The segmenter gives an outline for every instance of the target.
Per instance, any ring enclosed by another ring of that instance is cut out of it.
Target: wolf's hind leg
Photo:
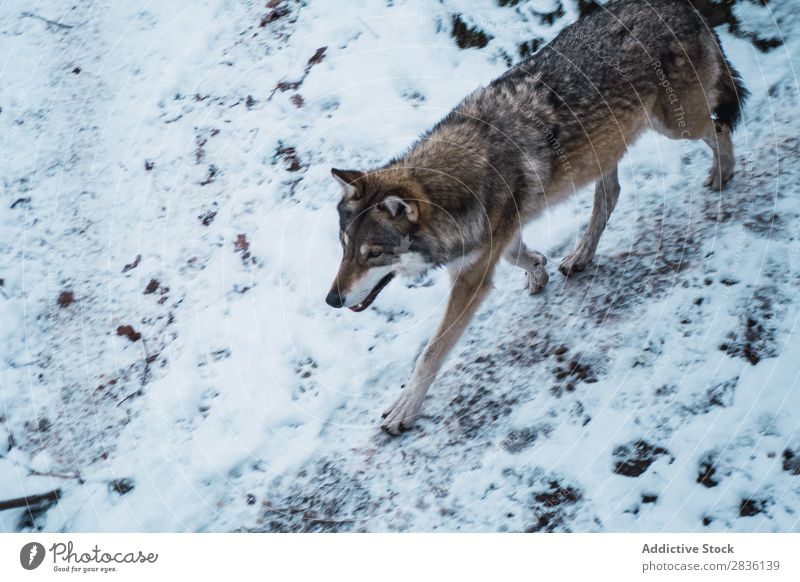
[[[718,191],[723,189],[734,175],[735,160],[731,135],[731,130],[729,126],[716,121],[709,124],[707,132],[703,139],[712,150],[713,162],[709,175],[703,186],[709,187],[713,190]]]
[[[594,257],[599,240],[616,205],[620,191],[617,166],[613,170],[604,175],[602,179],[598,181],[595,188],[592,214],[587,228],[574,250],[565,257],[558,269],[566,276],[584,270],[588,264]]]
[[[530,294],[536,294],[541,292],[547,284],[549,277],[545,268],[547,261],[546,257],[537,251],[528,249],[522,240],[521,233],[518,233],[509,245],[504,254],[505,260],[513,265],[526,270],[526,285]]]

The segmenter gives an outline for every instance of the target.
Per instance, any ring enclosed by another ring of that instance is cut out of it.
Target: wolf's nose
[[[337,290],[331,290],[326,298],[326,303],[332,307],[337,308],[343,307],[344,303],[344,299]]]

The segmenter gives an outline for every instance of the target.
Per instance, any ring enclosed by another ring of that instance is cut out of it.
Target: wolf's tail
[[[727,126],[732,132],[741,119],[743,107],[750,93],[744,85],[740,75],[723,54],[722,59],[722,69],[717,83],[718,95],[718,100],[713,112],[718,123]]]

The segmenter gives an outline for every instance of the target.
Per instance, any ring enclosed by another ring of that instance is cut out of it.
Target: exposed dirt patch
[[[582,493],[575,488],[562,486],[558,481],[552,480],[546,490],[532,493],[529,499],[529,506],[534,515],[536,521],[524,529],[527,533],[542,532],[569,531],[569,508],[576,505],[582,498]]]
[[[289,15],[290,12],[284,1],[279,0],[270,0],[266,5],[268,12],[263,15],[258,26],[264,28],[273,23]]]
[[[517,47],[518,54],[520,58],[524,59],[529,57],[539,50],[539,49],[544,43],[543,39],[538,38],[534,38],[530,40],[520,43]]]
[[[140,340],[142,336],[141,333],[137,332],[132,326],[128,325],[122,325],[117,328],[116,333],[117,336],[126,337],[132,342],[136,342]]]
[[[208,142],[209,137],[217,135],[220,131],[215,129],[211,130],[204,129],[202,130],[197,130],[195,136],[195,159],[196,163],[200,163],[205,159],[206,155],[205,147]],[[196,96],[197,99],[200,96]]]
[[[133,262],[126,264],[123,268],[121,272],[124,273],[128,272],[136,268],[140,263],[141,259],[141,255],[137,255]]]
[[[769,501],[762,499],[757,499],[750,498],[741,500],[739,511],[739,515],[742,517],[751,517],[766,512],[769,506]]]
[[[451,35],[455,40],[458,47],[462,49],[475,48],[484,48],[492,38],[477,26],[471,27],[467,25],[460,14],[452,15],[452,28]]]
[[[800,475],[800,450],[793,450],[788,448],[783,451],[783,470],[788,472],[793,475]]]
[[[460,394],[451,401],[449,409],[453,411],[454,423],[447,423],[451,426],[457,426],[461,435],[467,438],[474,438],[483,432],[492,430],[492,426],[500,419],[509,415],[517,402],[517,397],[510,395],[500,395],[485,387],[494,385],[496,381],[485,381],[481,382],[479,386],[468,394]]]
[[[244,262],[251,257],[250,250],[250,244],[245,234],[238,234],[234,242],[234,253],[241,253],[241,257]]]
[[[268,101],[272,99],[277,91],[278,92],[295,91],[300,88],[302,84],[314,66],[322,62],[326,54],[328,46],[318,48],[312,56],[308,60],[303,74],[299,80],[293,81],[287,81],[283,80],[278,82],[270,95]]]
[[[343,459],[323,459],[308,471],[301,471],[294,479],[277,478],[270,489],[274,491],[288,490],[276,500],[263,502],[261,516],[257,521],[259,527],[274,532],[339,532],[359,530],[359,519],[368,517],[375,509],[371,495],[357,475],[343,473],[340,468],[347,465]]]
[[[133,490],[135,486],[133,480],[128,478],[119,479],[113,480],[109,483],[109,490],[116,493],[120,495],[124,495],[128,493]]]
[[[774,302],[779,295],[778,290],[771,286],[764,286],[755,290],[752,298],[745,307],[739,326],[736,330],[728,333],[726,341],[720,345],[720,349],[732,357],[740,357],[755,365],[765,358],[777,356],[780,352],[776,336],[776,326],[774,319],[777,307]]]
[[[561,487],[557,481],[551,481],[549,490],[534,495],[534,499],[547,507],[555,507],[562,504],[568,504],[575,503],[581,499],[581,493],[571,487]]]
[[[716,407],[726,408],[732,406],[734,402],[735,391],[739,381],[739,375],[729,379],[714,382],[692,405],[687,407],[687,412],[694,415],[701,414],[706,414]]]
[[[287,171],[292,172],[300,171],[304,167],[298,155],[295,147],[290,146],[280,145],[276,150],[275,155],[273,158],[274,161],[283,160]]]
[[[29,530],[42,531],[46,522],[45,517],[46,513],[58,503],[61,493],[61,489],[53,491],[50,495],[39,496],[34,500],[32,500],[27,504],[18,524],[18,529]]]
[[[60,293],[57,302],[58,306],[62,308],[66,308],[74,302],[75,298],[73,292],[69,290],[65,290]]]
[[[674,462],[674,457],[665,449],[661,447],[652,445],[642,440],[639,440],[629,444],[616,447],[613,453],[614,463],[613,468],[613,472],[617,474],[629,477],[637,477],[641,475],[661,456],[668,456],[671,458],[670,462]]]
[[[322,62],[325,56],[328,47],[320,47],[315,51],[314,55],[311,56],[307,62],[307,70],[316,65]]]
[[[200,183],[201,186],[206,186],[214,182],[219,172],[218,168],[213,164],[208,166],[206,175]]]
[[[565,363],[554,368],[553,373],[556,379],[560,383],[553,387],[553,393],[557,395],[561,395],[563,391],[569,392],[573,392],[578,384],[582,382],[588,384],[598,382],[590,364],[582,362],[582,355],[578,354]]]
[[[719,483],[716,473],[715,459],[713,455],[709,454],[701,461],[696,482],[708,488],[716,487]]]
[[[729,31],[737,37],[749,40],[757,49],[763,52],[767,52],[782,45],[782,40],[777,37],[762,37],[751,29],[747,22],[743,22],[737,15],[736,6],[737,0],[728,0],[721,2],[714,0],[690,0],[691,4],[706,18],[712,27],[727,25]],[[768,0],[757,0],[762,4],[766,4]],[[738,1],[743,4],[742,0]]]
[[[516,454],[534,445],[539,438],[549,436],[551,429],[549,426],[543,425],[541,426],[531,427],[520,429],[516,429],[509,432],[503,440],[501,444],[508,451]]]
[[[209,211],[197,217],[204,226],[210,226],[214,220],[217,214],[217,210],[209,210]]]

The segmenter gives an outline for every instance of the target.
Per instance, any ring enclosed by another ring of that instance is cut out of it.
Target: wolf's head
[[[430,265],[414,239],[425,218],[425,206],[420,187],[406,170],[394,168],[367,172],[332,169],[332,175],[342,188],[342,198],[338,206],[340,226],[340,239],[343,249],[342,261],[326,301],[333,308],[347,307],[354,311],[363,311],[372,303],[383,288],[397,275],[417,275],[425,271]]]

